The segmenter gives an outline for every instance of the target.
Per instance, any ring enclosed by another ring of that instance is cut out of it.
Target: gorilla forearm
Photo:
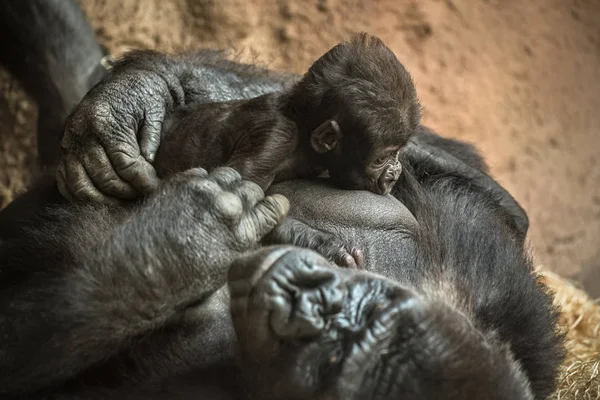
[[[217,51],[205,50],[174,55],[147,50],[130,52],[114,65],[113,73],[128,70],[153,72],[169,83],[169,87],[176,91],[176,97],[180,100],[180,104],[219,102],[251,98],[281,89],[282,85],[297,79],[295,75],[273,72],[250,65],[241,64],[229,61],[224,58],[222,52]]]
[[[418,131],[404,149],[404,155],[408,164],[412,167],[417,179],[423,182],[437,182],[440,176],[451,176],[460,177],[471,184],[476,185],[488,195],[492,201],[496,202],[504,212],[502,216],[506,223],[513,227],[520,242],[524,242],[529,226],[529,220],[526,212],[510,193],[487,174],[487,166],[483,159],[473,146],[460,141],[443,138],[423,126]],[[402,191],[396,190],[397,195],[402,196]],[[407,198],[403,201],[409,202],[411,200]],[[433,179],[427,178],[433,175]],[[417,204],[412,207],[417,208]]]
[[[130,346],[136,337],[166,326],[187,308],[203,300],[225,283],[227,267],[234,258],[242,252],[257,245],[260,239],[282,219],[288,203],[281,197],[262,198],[262,192],[241,181],[238,174],[231,170],[217,170],[207,178],[205,171],[191,170],[168,181],[139,210],[124,218],[116,216],[110,221],[111,214],[89,207],[78,210],[76,221],[66,221],[59,233],[61,243],[77,247],[71,250],[72,260],[57,264],[56,268],[25,274],[25,280],[1,291],[0,335],[3,339],[0,361],[0,392],[15,393],[34,390],[63,381]],[[11,273],[19,264],[18,260],[13,263],[11,249],[21,249],[24,245],[12,246],[14,242],[2,243],[3,273]],[[80,236],[85,228],[93,230],[94,234]]]
[[[60,153],[60,139],[62,135],[64,121],[72,109],[81,99],[106,73],[100,61],[106,53],[96,40],[92,28],[85,18],[83,13],[72,0],[33,0],[29,1],[7,0],[0,2],[0,64],[7,68],[12,75],[18,79],[25,89],[36,101],[38,108],[38,158],[41,166],[55,167]]]
[[[78,243],[87,259],[77,260],[70,266],[62,266],[65,271],[47,271],[56,275],[49,279],[45,273],[31,276],[14,291],[3,291],[0,303],[4,305],[0,334],[3,338],[0,375],[1,391],[33,390],[32,381],[42,387],[70,377],[85,368],[116,353],[134,336],[162,325],[172,317],[177,309],[207,293],[218,284],[209,276],[192,270],[195,266],[189,264],[194,258],[180,256],[178,252],[171,252],[168,245],[178,233],[164,219],[161,231],[154,231],[160,222],[149,213],[153,206],[147,210],[142,210],[99,243]],[[88,217],[83,209],[79,216],[97,228],[108,221],[95,221],[93,209],[88,209]],[[78,238],[63,237],[64,243],[74,246]],[[179,234],[194,233],[190,228],[180,227]],[[178,269],[189,269],[187,277],[179,274]],[[103,213],[95,215],[105,219],[111,215]],[[44,284],[36,284],[40,278]]]
[[[218,52],[204,51],[169,57],[165,54],[152,51],[134,51],[116,63],[100,86],[94,87],[76,108],[67,123],[62,144],[65,152],[57,173],[59,187],[62,194],[68,198],[80,198],[108,204],[120,203],[119,199],[131,199],[153,192],[158,184],[156,173],[152,164],[162,139],[163,121],[172,110],[181,106],[253,97],[280,89],[284,82],[295,79],[293,76],[269,72],[255,67],[234,63],[223,59]]]
[[[148,269],[162,265],[158,258],[147,264],[140,264],[134,249],[125,249],[122,244],[124,240],[135,239],[136,245],[145,239],[139,224],[126,224],[117,232],[99,243],[80,243],[88,249],[90,255],[87,260],[77,260],[75,265],[64,265],[65,271],[50,271],[29,276],[15,291],[3,290],[1,303],[4,307],[1,316],[0,330],[3,340],[0,374],[0,386],[4,392],[30,391],[65,380],[89,366],[118,352],[132,336],[153,328],[156,324],[169,318],[172,313],[172,294],[168,286],[163,286],[156,277],[151,281],[145,281],[143,267]],[[73,238],[63,237],[66,243],[75,244]],[[47,273],[55,273],[54,277],[48,278]]]

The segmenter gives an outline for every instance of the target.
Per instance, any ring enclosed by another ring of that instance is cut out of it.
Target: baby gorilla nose
[[[402,167],[399,162],[387,168],[386,168],[380,176],[378,181],[378,185],[380,194],[385,195],[389,194],[397,181],[400,177],[402,171]]]

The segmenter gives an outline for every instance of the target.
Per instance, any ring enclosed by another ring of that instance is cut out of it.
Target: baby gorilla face
[[[384,195],[389,194],[400,177],[402,170],[402,166],[399,159],[400,146],[389,146],[384,148],[368,152],[367,156],[363,156],[358,152],[353,152],[349,151],[343,152],[345,161],[341,160],[331,163],[329,170],[329,175],[333,182],[341,188],[349,190],[367,190],[377,194]]]
[[[239,361],[246,383],[260,399],[385,399],[405,398],[416,399],[527,399],[530,391],[518,367],[512,362],[508,350],[487,341],[465,316],[444,305],[428,301],[413,291],[384,278],[369,273],[332,267],[326,260],[314,252],[286,247],[262,249],[235,262],[229,274],[233,320],[239,344]]]

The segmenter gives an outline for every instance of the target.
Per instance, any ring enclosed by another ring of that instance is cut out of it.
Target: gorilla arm
[[[464,142],[441,137],[424,127],[419,127],[418,131],[413,135],[403,150],[406,161],[414,169],[417,179],[424,180],[429,176],[440,174],[444,175],[449,174],[465,179],[469,185],[475,185],[489,195],[491,199],[505,211],[505,222],[513,228],[519,242],[524,243],[529,225],[527,213],[508,191],[487,174],[487,166],[474,147]],[[401,191],[395,189],[396,195],[402,196]],[[404,203],[409,199],[402,199]]]
[[[224,101],[254,97],[280,89],[284,83],[291,80],[293,76],[265,71],[252,66],[227,61],[219,52],[207,51],[172,56],[152,51],[137,51],[130,53],[114,65],[107,77],[87,94],[68,119],[62,144],[65,155],[58,170],[57,177],[61,194],[70,199],[78,198],[112,205],[123,199],[131,199],[153,192],[159,180],[152,165],[161,141],[162,126],[166,116],[174,108],[192,104]]]
[[[28,1],[6,0],[0,2],[0,62],[21,84],[38,105],[37,140],[38,159],[42,167],[57,167],[60,151],[60,140],[64,127],[64,121],[73,108],[94,85],[99,82],[106,72],[101,62],[106,53],[96,39],[91,26],[74,0],[34,0]]]
[[[230,169],[219,169],[210,174],[198,169],[175,176],[161,186],[155,195],[118,225],[118,221],[99,221],[107,216],[92,207],[77,215],[86,227],[64,227],[60,242],[73,246],[78,242],[79,249],[73,250],[75,260],[52,271],[28,272],[21,282],[0,291],[0,334],[2,341],[0,352],[0,391],[14,394],[36,390],[65,381],[91,366],[107,359],[129,346],[138,337],[175,322],[185,309],[202,301],[225,283],[227,269],[232,260],[243,252],[256,246],[260,239],[282,220],[288,209],[287,200],[281,196],[263,197],[262,191],[254,184],[240,179],[239,174]],[[96,232],[86,237],[99,236],[100,241],[83,243],[78,237],[83,228],[92,229],[96,226],[113,228],[108,232]],[[11,249],[23,246],[6,241],[2,243],[3,274],[11,265]]]

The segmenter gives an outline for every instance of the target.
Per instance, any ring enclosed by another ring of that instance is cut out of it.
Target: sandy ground
[[[241,59],[257,61],[271,67],[301,72],[317,57],[338,41],[357,31],[364,30],[380,36],[396,53],[413,75],[425,110],[424,123],[447,136],[460,138],[476,143],[490,162],[493,175],[526,207],[531,219],[530,242],[537,263],[568,277],[582,280],[592,296],[600,296],[600,86],[600,0],[374,0],[368,1],[314,0],[281,1],[273,0],[123,0],[81,0],[82,4],[97,31],[99,38],[114,53],[141,47],[176,51],[204,47],[233,48]],[[24,189],[32,159],[35,109],[4,73],[0,75],[0,206]]]

